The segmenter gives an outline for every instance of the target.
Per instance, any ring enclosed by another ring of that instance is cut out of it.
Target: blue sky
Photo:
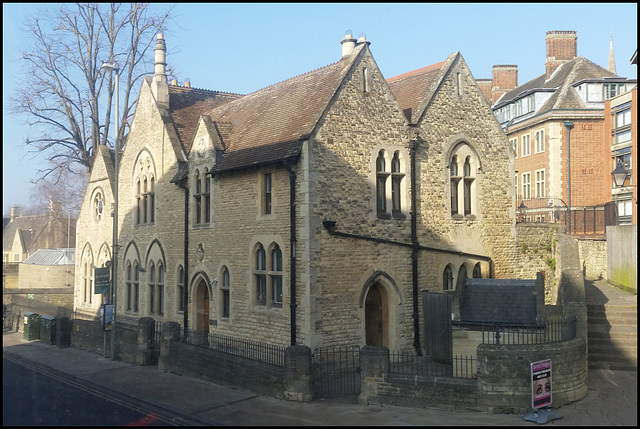
[[[167,62],[175,69],[175,78],[181,84],[189,78],[193,87],[244,94],[335,62],[342,56],[340,42],[348,28],[355,37],[365,33],[374,57],[384,76],[388,78],[442,61],[451,53],[461,51],[475,78],[490,78],[492,65],[507,64],[518,65],[520,85],[544,73],[546,52],[545,37],[547,30],[574,30],[578,37],[578,54],[606,68],[608,63],[610,37],[613,36],[617,75],[637,79],[637,67],[628,61],[637,48],[637,6],[633,3],[371,3],[265,3],[245,4],[239,3],[177,4],[171,21],[164,31],[168,52]],[[7,98],[16,88],[16,77],[21,71],[19,59],[27,37],[19,28],[26,16],[42,5],[35,4],[3,3],[3,213],[7,214],[12,205],[29,205],[30,183],[39,162],[26,153],[23,143],[26,138],[35,135],[22,118],[7,114]],[[152,7],[164,11],[168,3],[156,3]]]

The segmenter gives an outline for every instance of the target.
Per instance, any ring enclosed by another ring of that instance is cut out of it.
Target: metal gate
[[[426,354],[436,361],[440,360],[448,363],[453,356],[452,327],[451,320],[452,296],[448,294],[436,293],[432,293],[425,291],[423,292],[424,330],[424,343]]]
[[[315,349],[312,356],[313,380],[313,387],[317,399],[329,397],[357,395],[360,393],[360,384],[361,384],[359,359],[360,355],[360,347],[356,345],[351,346],[342,346],[324,347]]]

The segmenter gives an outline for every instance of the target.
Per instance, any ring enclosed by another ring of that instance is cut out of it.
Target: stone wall
[[[583,399],[587,394],[587,359],[585,338],[577,338],[567,341],[536,345],[479,345],[477,352],[478,359],[479,407],[487,412],[524,414],[532,409],[531,401],[532,393],[530,364],[537,361],[551,359],[552,363],[552,391],[554,407],[562,406]]]
[[[491,345],[481,344],[477,349],[477,379],[471,379],[395,374],[389,372],[389,356],[387,348],[367,346],[361,350],[361,375],[362,385],[358,403],[365,405],[388,405],[423,408],[434,408],[452,411],[477,411],[500,414],[524,414],[532,409],[531,362],[552,359],[552,382],[553,406],[558,407],[583,399],[587,394],[587,366],[586,343],[584,338],[576,338],[567,341],[535,345]]]
[[[247,388],[260,394],[283,399],[285,388],[285,372],[284,368],[196,346],[176,341],[170,343],[170,352],[164,356],[164,370],[179,375],[190,376],[229,386]]]
[[[599,239],[586,239],[582,238],[578,239],[579,255],[582,267],[584,277],[588,279],[607,279],[607,240]]]

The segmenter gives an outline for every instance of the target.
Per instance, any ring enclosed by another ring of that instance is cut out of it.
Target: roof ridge
[[[181,93],[182,92],[197,91],[208,92],[206,93],[222,94],[239,95],[241,96],[246,94],[227,92],[229,91],[212,90],[203,88],[193,87],[189,87],[178,85],[169,84],[170,89],[179,89]]]
[[[250,95],[266,89],[297,78],[316,72],[320,70],[328,68],[337,64],[346,59],[342,58],[339,60],[334,62],[300,74],[294,76],[274,83],[258,89],[254,91],[245,95]]]
[[[387,79],[387,82],[395,81],[404,78],[416,75],[442,67],[446,61],[446,60],[427,66],[398,75]]]

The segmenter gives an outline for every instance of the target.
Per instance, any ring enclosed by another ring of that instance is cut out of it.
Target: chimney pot
[[[342,58],[349,56],[352,54],[355,48],[356,40],[357,39],[353,38],[351,30],[346,30],[345,35],[341,42],[342,46]]]

